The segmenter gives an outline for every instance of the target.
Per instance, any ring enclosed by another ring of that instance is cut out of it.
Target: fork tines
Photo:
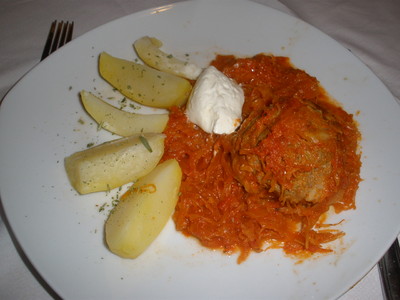
[[[42,60],[59,48],[70,41],[72,37],[74,22],[66,22],[62,21],[60,22],[54,21],[51,25],[46,42],[42,55],[41,60]]]

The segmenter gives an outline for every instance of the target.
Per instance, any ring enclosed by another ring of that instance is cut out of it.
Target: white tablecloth
[[[38,63],[50,24],[54,20],[75,20],[74,38],[100,25],[117,18],[141,10],[174,2],[167,0],[62,0],[2,0],[0,6],[0,100],[18,79]],[[255,0],[258,2],[296,16],[317,27],[337,40],[349,49],[373,70],[399,100],[400,96],[400,1],[392,0],[301,0]],[[0,299],[51,299],[56,297],[30,266],[17,251],[2,219],[0,217]],[[359,283],[339,299],[383,299],[378,270],[375,266]]]

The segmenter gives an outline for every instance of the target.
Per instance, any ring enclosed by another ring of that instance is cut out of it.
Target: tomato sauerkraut
[[[357,150],[360,134],[352,116],[330,101],[317,79],[292,66],[288,58],[260,54],[250,58],[237,58],[233,56],[217,56],[212,64],[243,87],[245,99],[242,114],[243,122],[236,132],[228,135],[208,134],[187,119],[183,108],[175,107],[171,109],[169,122],[165,131],[166,136],[164,160],[174,158],[178,160],[183,172],[180,197],[173,216],[177,229],[186,235],[195,237],[206,247],[223,250],[227,255],[239,251],[238,263],[244,261],[252,251],[259,252],[272,247],[282,247],[287,254],[301,256],[332,251],[322,245],[343,236],[343,232],[321,225],[322,217],[332,206],[336,212],[355,208],[355,196],[360,180],[360,156]]]

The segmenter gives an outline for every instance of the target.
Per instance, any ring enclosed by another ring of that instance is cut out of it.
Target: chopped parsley
[[[106,207],[107,203],[104,203],[104,204],[100,206],[99,211],[100,212],[104,211],[105,209],[105,205]]]

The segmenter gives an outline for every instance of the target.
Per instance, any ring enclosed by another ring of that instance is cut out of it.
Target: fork
[[[65,44],[71,41],[73,32],[74,22],[63,22],[65,21],[57,22],[56,20],[52,22],[47,38],[45,46],[42,53],[41,60],[45,59],[48,56],[56,50],[61,47]]]
[[[380,276],[383,287],[385,299],[389,300],[393,300],[400,299],[400,249],[398,240],[396,239],[395,241],[379,262],[378,267],[379,265]]]

